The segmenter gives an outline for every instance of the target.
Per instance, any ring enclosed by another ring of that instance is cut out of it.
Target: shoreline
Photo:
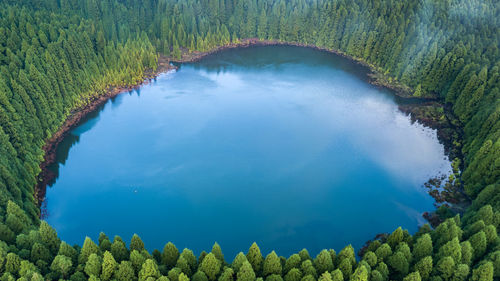
[[[226,45],[217,47],[211,50],[204,52],[195,51],[190,53],[182,50],[181,59],[175,59],[159,55],[158,62],[158,66],[156,71],[146,71],[143,80],[131,86],[125,87],[115,87],[107,89],[104,94],[92,98],[86,106],[74,109],[63,123],[61,127],[47,140],[42,148],[45,153],[44,159],[39,166],[41,170],[37,177],[38,181],[34,189],[34,197],[39,207],[45,202],[46,188],[57,176],[50,168],[56,161],[56,154],[58,146],[74,127],[78,126],[85,117],[112,98],[118,95],[141,87],[157,77],[161,74],[173,69],[178,69],[178,66],[173,66],[169,63],[179,64],[196,62],[208,56],[230,49],[245,48],[259,46],[292,46],[309,48],[336,55],[347,59],[366,68],[366,82],[377,87],[391,90],[396,97],[408,100],[416,100],[418,103],[400,106],[400,110],[411,117],[412,121],[419,122],[427,126],[438,130],[438,134],[446,134],[438,120],[435,121],[423,118],[411,109],[415,108],[418,109],[421,104],[432,102],[437,106],[444,106],[437,99],[422,97],[417,98],[413,97],[410,88],[397,84],[392,83],[384,79],[384,76],[377,71],[375,67],[363,61],[336,50],[327,49],[308,44],[270,40],[262,40],[255,38],[248,38],[235,43],[230,43]],[[445,138],[440,139],[448,152],[446,153],[449,157],[453,156],[452,149],[452,142]],[[437,200],[430,191],[429,193],[432,197]]]
[[[365,67],[367,71],[366,76],[366,82],[377,87],[388,89],[394,92],[395,96],[405,99],[411,99],[425,101],[435,101],[438,99],[431,97],[413,97],[412,93],[410,88],[403,85],[393,83],[386,81],[384,76],[376,70],[374,66],[362,60],[346,54],[340,51],[316,46],[312,44],[307,44],[292,42],[287,42],[275,40],[261,40],[257,38],[250,38],[246,39],[241,39],[240,42],[234,43],[230,43],[226,45],[217,47],[211,50],[204,52],[195,51],[191,53],[183,53],[180,59],[170,59],[171,62],[177,64],[198,62],[207,56],[215,54],[227,50],[241,48],[245,48],[261,46],[288,46],[308,48],[336,55],[346,59],[354,63]]]
[[[109,100],[119,95],[141,87],[141,86],[146,85],[161,74],[173,69],[177,69],[177,67],[171,66],[168,58],[159,56],[157,71],[146,71],[142,81],[130,86],[121,86],[111,87],[105,90],[104,94],[99,95],[91,98],[87,104],[79,108],[73,109],[69,115],[58,130],[47,140],[42,148],[44,152],[44,159],[39,166],[41,170],[37,177],[38,181],[34,189],[34,198],[40,208],[45,201],[45,198],[47,186],[58,176],[49,168],[56,162],[56,155],[58,146],[69,133],[74,128],[79,125],[82,120],[99,107],[104,104]],[[42,217],[43,209],[40,215]]]

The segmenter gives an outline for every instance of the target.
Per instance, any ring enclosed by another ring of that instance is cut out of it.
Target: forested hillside
[[[0,6],[0,238],[0,270],[3,280],[83,279],[152,280],[187,280],[253,280],[257,278],[288,281],[309,280],[491,280],[500,278],[500,241],[497,234],[500,221],[500,18],[500,2],[492,0],[408,1],[281,0],[127,0],[2,0]],[[52,228],[39,220],[39,210],[33,193],[44,156],[42,147],[72,112],[112,87],[133,85],[143,80],[145,72],[156,69],[159,53],[180,61],[192,52],[205,52],[247,38],[305,44],[338,51],[372,66],[385,83],[409,88],[415,97],[435,97],[451,108],[463,133],[455,144],[464,156],[460,178],[457,182],[472,202],[467,212],[446,220],[433,231],[427,225],[413,236],[399,229],[387,237],[370,244],[361,261],[356,261],[353,249],[348,246],[337,254],[332,250],[322,252],[313,260],[305,250],[286,259],[271,253],[264,259],[254,244],[247,255],[238,255],[232,264],[226,263],[217,244],[210,254],[197,258],[187,249],[180,254],[171,243],[161,252],[147,253],[138,237],[134,237],[128,249],[118,236],[112,242],[102,234],[98,245],[86,238],[82,247],[72,247],[60,241]]]

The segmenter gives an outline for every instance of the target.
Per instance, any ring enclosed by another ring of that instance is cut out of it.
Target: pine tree
[[[105,251],[104,254],[103,258],[102,267],[101,280],[110,280],[113,276],[116,269],[118,265],[115,260],[113,256],[109,251]]]
[[[147,278],[159,278],[160,276],[160,272],[159,272],[157,264],[151,259],[147,259],[142,266],[141,270],[140,270],[138,275],[139,277],[139,281],[144,281],[149,279]]]
[[[209,253],[203,260],[198,269],[205,273],[209,280],[215,280],[219,273],[221,268],[221,263],[216,257],[213,253]]]
[[[170,268],[174,267],[177,261],[179,255],[179,251],[178,250],[173,243],[169,242],[165,245],[165,246],[163,250],[162,257],[162,264],[166,265],[169,269]]]
[[[254,274],[253,266],[247,261],[245,261],[241,267],[237,274],[237,281],[255,281],[256,277],[255,272]]]
[[[263,260],[262,253],[261,255],[260,249],[256,243],[254,242],[249,249],[249,250],[246,256],[247,259],[252,266],[253,270],[258,273],[261,271]]]

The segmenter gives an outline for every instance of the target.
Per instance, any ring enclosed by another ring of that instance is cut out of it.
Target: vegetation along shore
[[[103,280],[237,281],[429,280],[498,280],[500,276],[500,140],[500,6],[493,0],[410,1],[322,0],[313,1],[251,0],[115,0],[70,0],[58,1],[0,0],[0,280]],[[103,233],[96,242],[82,236],[83,244],[71,246],[60,240],[55,229],[40,219],[39,201],[43,198],[42,184],[50,177],[45,170],[57,145],[67,132],[88,113],[111,97],[133,88],[171,67],[169,62],[188,62],[227,48],[280,44],[312,47],[349,57],[372,68],[372,83],[394,89],[398,95],[409,98],[425,99],[424,103],[401,105],[401,109],[416,120],[438,130],[439,137],[450,144],[447,149],[453,164],[453,174],[448,177],[432,179],[427,185],[439,206],[436,214],[427,214],[432,225],[425,224],[414,234],[399,228],[368,243],[358,258],[349,244],[344,249],[326,249],[312,256],[305,249],[288,257],[280,257],[275,251],[263,255],[256,244],[234,257],[224,257],[218,243],[210,251],[196,255],[189,249],[179,250],[170,242],[161,250],[148,251],[136,234],[128,244],[119,236],[111,239]]]

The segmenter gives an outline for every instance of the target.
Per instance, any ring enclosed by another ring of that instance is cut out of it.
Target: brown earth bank
[[[35,189],[35,198],[40,206],[44,202],[47,185],[55,180],[56,175],[49,167],[55,163],[57,147],[67,135],[71,129],[78,125],[90,113],[94,111],[110,99],[121,93],[128,92],[154,79],[160,74],[169,70],[179,68],[170,63],[178,64],[198,61],[209,55],[230,49],[258,46],[294,46],[310,48],[334,54],[348,59],[358,64],[365,66],[367,70],[367,82],[381,88],[390,89],[402,103],[398,108],[403,112],[409,115],[413,122],[418,122],[437,130],[440,142],[444,144],[446,153],[451,159],[457,158],[462,159],[459,147],[461,136],[460,127],[449,108],[444,107],[434,96],[426,96],[417,98],[413,97],[413,90],[408,87],[397,82],[377,71],[375,66],[336,50],[327,49],[308,44],[270,40],[261,40],[257,38],[249,38],[215,48],[206,52],[195,51],[191,52],[185,49],[181,50],[181,57],[177,59],[161,56],[158,60],[158,67],[156,71],[146,71],[143,81],[129,87],[116,87],[110,88],[103,94],[96,97],[85,106],[74,110],[69,116],[58,131],[49,139],[43,147],[45,154],[44,160],[40,165],[41,171],[38,177],[39,181]],[[438,187],[429,190],[429,194],[435,198],[437,203],[444,202],[439,192],[432,191]],[[465,205],[462,198],[458,199],[448,196],[449,203]],[[434,225],[436,221],[435,215],[432,220]],[[431,182],[437,182],[432,178]]]

